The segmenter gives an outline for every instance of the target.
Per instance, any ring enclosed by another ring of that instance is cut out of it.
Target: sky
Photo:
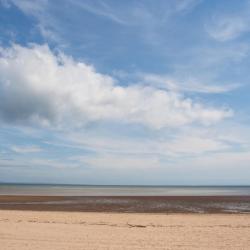
[[[107,0],[0,0],[0,182],[133,185],[250,185],[250,16],[250,0],[129,0],[125,1]]]

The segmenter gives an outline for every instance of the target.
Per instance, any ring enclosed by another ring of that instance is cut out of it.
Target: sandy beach
[[[59,196],[7,196],[1,195],[0,200],[0,250],[23,250],[32,249],[45,250],[78,250],[107,249],[111,250],[122,249],[154,249],[250,249],[250,196],[167,196],[163,197],[157,196],[124,197],[110,196],[81,197]]]
[[[122,249],[226,249],[249,249],[250,243],[250,215],[238,214],[167,214],[160,214],[98,213],[69,212],[41,211],[16,211],[0,210],[0,245],[3,250],[25,250],[29,249],[64,250],[75,249],[73,250],[107,249],[111,250]]]

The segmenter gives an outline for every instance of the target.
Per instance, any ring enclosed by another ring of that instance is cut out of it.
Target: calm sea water
[[[250,195],[250,186],[182,186],[100,186],[78,185],[50,185],[16,184],[0,184],[0,195],[25,195],[64,196],[211,196],[234,195]]]

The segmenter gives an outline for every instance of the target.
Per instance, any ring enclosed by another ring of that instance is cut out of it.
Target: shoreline
[[[181,214],[229,214],[250,214],[250,196],[41,196],[19,195],[0,195],[0,210],[17,210],[40,211],[76,212],[95,212],[118,213],[127,213],[174,214],[174,213]]]

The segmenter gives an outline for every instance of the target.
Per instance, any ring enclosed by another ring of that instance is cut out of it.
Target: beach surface
[[[42,211],[24,211],[0,210],[0,243],[1,249],[8,250],[16,249],[21,250],[35,249],[40,250],[67,250],[72,249],[76,250],[105,249],[113,250],[126,249],[141,249],[145,250],[150,249],[228,249],[249,249],[250,243],[250,215],[246,214],[177,214],[111,213],[103,213]]]
[[[250,196],[40,196],[20,195],[16,196],[10,195],[0,195],[0,210],[21,210],[42,211],[87,212],[103,212],[136,213],[204,213],[225,214],[232,213],[236,214],[243,213],[250,213]]]

